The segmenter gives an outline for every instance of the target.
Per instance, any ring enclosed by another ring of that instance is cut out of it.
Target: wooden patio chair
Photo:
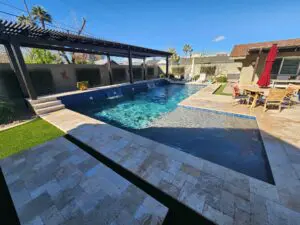
[[[238,84],[236,82],[235,84],[231,85],[232,89],[232,96],[234,100],[233,105],[242,104],[249,104],[250,99],[248,95],[242,94],[240,93],[240,89]]]
[[[292,98],[296,95],[299,90],[299,86],[295,85],[288,85],[286,89],[286,95],[285,100],[287,103],[290,109],[290,107],[291,107],[293,103],[293,99]]]
[[[264,106],[264,112],[267,111],[267,107],[270,105],[274,105],[279,107],[279,112],[281,112],[282,104],[284,102],[286,95],[287,97],[287,93],[286,89],[280,89],[272,88],[271,90],[270,88],[269,94],[266,98]]]

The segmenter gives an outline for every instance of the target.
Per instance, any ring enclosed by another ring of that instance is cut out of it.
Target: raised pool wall
[[[132,84],[124,84],[117,86],[110,87],[112,86],[110,86],[104,87],[98,90],[92,91],[88,91],[81,93],[77,93],[75,94],[58,97],[59,101],[60,99],[64,105],[68,108],[81,104],[83,102],[85,102],[93,100],[102,100],[116,96],[120,95],[124,95],[124,96],[138,93],[147,91],[149,87],[148,86],[149,84],[153,84],[156,86],[161,86],[165,85],[169,83],[167,80],[163,79],[153,79],[155,80],[150,80],[137,82]]]

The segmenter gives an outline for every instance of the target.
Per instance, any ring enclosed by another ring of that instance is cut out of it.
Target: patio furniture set
[[[255,108],[258,104],[263,103],[264,105],[264,113],[271,106],[278,106],[279,111],[280,113],[283,105],[288,105],[289,109],[295,102],[294,99],[298,94],[300,90],[300,85],[296,85],[290,84],[285,89],[275,88],[261,88],[257,86],[246,86],[241,89],[243,89],[242,94],[238,85],[233,85],[233,95],[234,99],[237,99],[239,103],[246,103],[251,109]]]

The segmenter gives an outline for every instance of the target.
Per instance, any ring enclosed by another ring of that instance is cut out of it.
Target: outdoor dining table
[[[254,96],[253,99],[252,103],[250,107],[251,109],[254,108],[255,108],[257,101],[259,98],[259,97],[263,96],[265,92],[268,89],[264,89],[257,87],[244,87],[244,91],[247,93],[252,93],[250,94]]]

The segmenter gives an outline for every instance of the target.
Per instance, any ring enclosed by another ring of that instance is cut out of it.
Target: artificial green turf
[[[227,83],[223,84],[213,93],[217,95],[223,95],[230,96],[233,94],[225,93],[223,91],[225,88],[227,84],[225,84]]]
[[[42,119],[38,118],[28,123],[6,130],[0,132],[0,159],[4,158],[19,152],[53,139],[64,135],[65,133]]]

